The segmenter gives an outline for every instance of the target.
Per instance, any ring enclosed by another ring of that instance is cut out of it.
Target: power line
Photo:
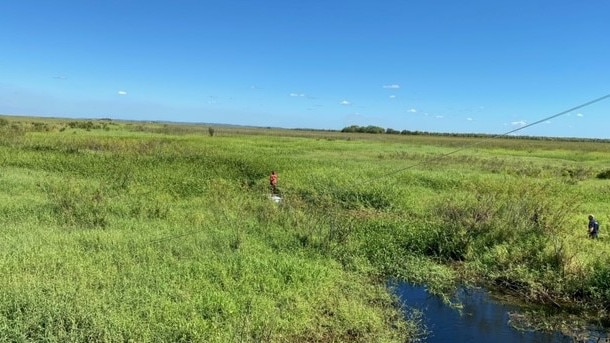
[[[571,108],[549,116],[531,123],[509,131],[504,133],[495,135],[477,142],[454,150],[444,154],[439,155],[433,158],[401,168],[374,178],[373,177],[369,178],[369,182],[390,176],[421,165],[427,163],[438,160],[456,153],[462,151],[469,149],[493,139],[505,136],[539,124],[544,122],[561,116],[571,112],[591,105],[595,103],[600,102],[610,97],[610,93],[603,96],[586,102]],[[202,231],[198,229],[175,235],[170,235],[149,241],[148,244],[152,244],[159,243],[199,233]],[[224,218],[227,223],[230,221],[225,212],[223,212]],[[363,182],[360,184],[365,184],[368,182]]]
[[[591,105],[595,103],[600,102],[610,97],[610,94],[608,94],[586,102],[571,108],[552,115],[504,133],[495,135],[477,142],[454,150],[437,156],[433,158],[404,167],[371,179],[369,180],[375,180],[380,178],[384,178],[427,163],[439,160],[450,155],[469,149],[496,138],[503,137],[550,120],[561,116],[571,112]],[[365,184],[368,182],[362,182]]]

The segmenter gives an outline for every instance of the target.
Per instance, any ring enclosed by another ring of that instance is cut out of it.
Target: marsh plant
[[[181,125],[1,118],[0,125],[0,221],[3,238],[0,242],[0,292],[0,341],[55,341],[88,342],[145,341],[198,342],[398,342],[419,340],[425,331],[417,312],[406,316],[387,287],[388,279],[424,284],[441,295],[459,283],[490,285],[537,303],[570,304],[570,308],[604,311],[610,304],[610,265],[605,230],[598,241],[587,240],[584,219],[589,212],[598,213],[603,229],[610,192],[603,178],[595,177],[610,165],[610,155],[600,143],[508,140],[499,139],[451,158],[438,158],[458,147],[477,142],[477,138],[436,137],[256,129],[223,129],[222,135],[213,135],[208,127]],[[268,172],[279,171],[283,202],[269,201]]]

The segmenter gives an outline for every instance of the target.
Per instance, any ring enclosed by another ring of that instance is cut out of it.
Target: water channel
[[[427,343],[448,342],[472,342],[483,343],[487,342],[500,343],[517,342],[530,343],[571,342],[610,342],[610,335],[602,330],[594,329],[589,330],[587,334],[578,338],[567,336],[560,332],[548,332],[519,330],[510,325],[511,318],[521,309],[515,305],[505,304],[493,299],[489,292],[478,289],[461,289],[456,292],[453,301],[461,304],[460,309],[448,305],[440,297],[430,294],[424,287],[405,284],[393,285],[394,291],[399,297],[406,308],[420,311],[423,316],[422,320],[428,332],[423,341]]]

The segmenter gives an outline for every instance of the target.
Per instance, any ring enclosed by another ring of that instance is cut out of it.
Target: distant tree
[[[351,125],[353,126],[346,127],[341,130],[341,132],[359,132],[360,127],[356,125]]]
[[[369,125],[364,130],[364,132],[369,133],[379,134],[385,132],[385,129],[381,127]]]
[[[385,132],[387,134],[400,134],[400,131],[392,129],[393,128],[387,128]]]
[[[209,127],[208,130],[208,132],[211,137],[214,136],[215,131],[213,127]]]
[[[341,130],[341,132],[352,132],[365,133],[369,133],[378,134],[385,133],[385,129],[381,127],[369,125],[370,126],[363,127],[355,125],[352,125]]]

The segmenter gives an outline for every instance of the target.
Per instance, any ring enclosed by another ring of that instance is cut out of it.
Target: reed
[[[0,225],[0,272],[7,277],[0,279],[0,341],[23,341],[328,342],[397,342],[417,340],[421,332],[416,312],[406,317],[387,287],[389,279],[426,284],[440,294],[463,282],[492,284],[536,302],[569,303],[581,309],[603,309],[610,305],[608,254],[610,250],[605,229],[610,192],[600,175],[609,168],[610,154],[600,142],[544,141],[496,139],[477,145],[481,138],[375,135],[215,127],[213,136],[208,126],[7,118],[0,122]],[[586,239],[586,216],[590,212],[597,214],[602,224],[602,238],[596,241]],[[268,173],[278,170],[283,201],[277,204],[268,199]],[[468,145],[476,145],[456,154],[447,154]]]

